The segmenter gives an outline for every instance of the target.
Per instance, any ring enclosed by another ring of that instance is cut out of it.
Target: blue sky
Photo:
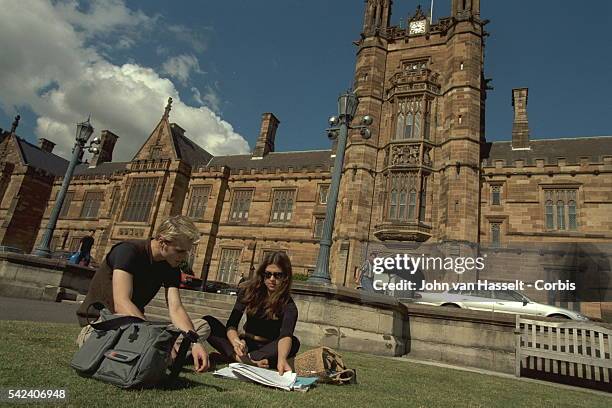
[[[41,24],[40,33],[18,32],[20,26],[0,26],[0,44],[5,56],[14,55],[14,66],[0,61],[0,127],[9,128],[16,110],[24,116],[18,133],[33,141],[41,134],[58,142],[59,153],[66,152],[74,135],[74,122],[91,112],[95,129],[110,128],[120,135],[118,159],[129,159],[160,118],[169,93],[176,99],[171,118],[181,124],[196,141],[217,154],[241,153],[255,144],[262,112],[273,112],[281,121],[276,140],[276,151],[330,148],[324,131],[328,116],[335,113],[337,95],[351,84],[353,75],[356,49],[352,42],[360,36],[364,2],[360,0],[311,1],[295,0],[176,1],[171,3],[161,0],[94,3],[65,0],[34,11],[33,3],[14,8],[14,19],[30,18],[22,23],[30,26],[43,16],[45,20],[57,19],[62,24]],[[612,20],[612,3],[605,1],[502,1],[482,0],[482,17],[492,20],[487,29],[491,34],[486,43],[485,75],[494,79],[487,100],[486,135],[488,140],[510,140],[512,121],[511,88],[529,87],[528,112],[532,138],[549,138],[611,135],[612,48],[609,31]],[[419,1],[394,0],[392,23],[396,24],[414,11]],[[50,44],[66,36],[65,46],[44,60],[45,34]],[[434,19],[450,15],[450,1],[434,1]],[[64,63],[72,58],[80,68],[73,71]],[[30,91],[24,93],[14,84],[23,82]],[[429,1],[420,1],[424,9],[429,10]],[[0,0],[0,5],[9,6],[11,0]],[[113,87],[105,83],[111,76]],[[57,53],[68,56],[55,59]],[[27,69],[20,68],[31,61]]]

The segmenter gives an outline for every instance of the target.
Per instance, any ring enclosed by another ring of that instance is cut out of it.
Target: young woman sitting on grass
[[[221,355],[225,361],[235,361],[267,368],[276,367],[280,375],[287,371],[292,371],[290,361],[298,352],[300,345],[299,341],[293,334],[298,316],[297,307],[290,295],[292,280],[292,269],[290,260],[284,252],[275,252],[268,255],[257,269],[254,276],[240,288],[237,299],[226,326],[212,316],[203,316],[210,326],[211,333],[207,340]],[[240,321],[245,311],[247,316],[243,334],[239,334],[237,330]]]

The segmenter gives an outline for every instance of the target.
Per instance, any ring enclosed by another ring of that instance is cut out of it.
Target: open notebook
[[[289,391],[295,390],[298,391],[306,391],[316,380],[316,378],[304,377],[297,377],[296,373],[287,372],[280,376],[277,371],[261,368],[240,363],[231,363],[228,367],[218,370],[213,373],[216,376],[241,380],[250,382],[254,382],[268,386],[283,389]]]

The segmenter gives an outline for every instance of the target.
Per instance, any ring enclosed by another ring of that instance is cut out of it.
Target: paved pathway
[[[78,307],[77,303],[56,302],[4,297],[0,297],[0,320],[16,320],[39,321],[62,323],[69,323],[78,324],[76,316],[76,311]]]

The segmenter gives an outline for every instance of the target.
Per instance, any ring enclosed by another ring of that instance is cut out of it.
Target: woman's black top
[[[265,316],[263,310],[259,310],[253,315],[247,314],[247,320],[244,327],[245,332],[256,336],[260,336],[269,340],[273,340],[292,336],[295,328],[298,316],[298,311],[295,303],[291,297],[289,301],[283,306],[277,319],[270,319]],[[239,291],[237,299],[226,325],[228,329],[232,328],[236,330],[243,315],[246,309],[246,304],[242,303],[244,291]]]

